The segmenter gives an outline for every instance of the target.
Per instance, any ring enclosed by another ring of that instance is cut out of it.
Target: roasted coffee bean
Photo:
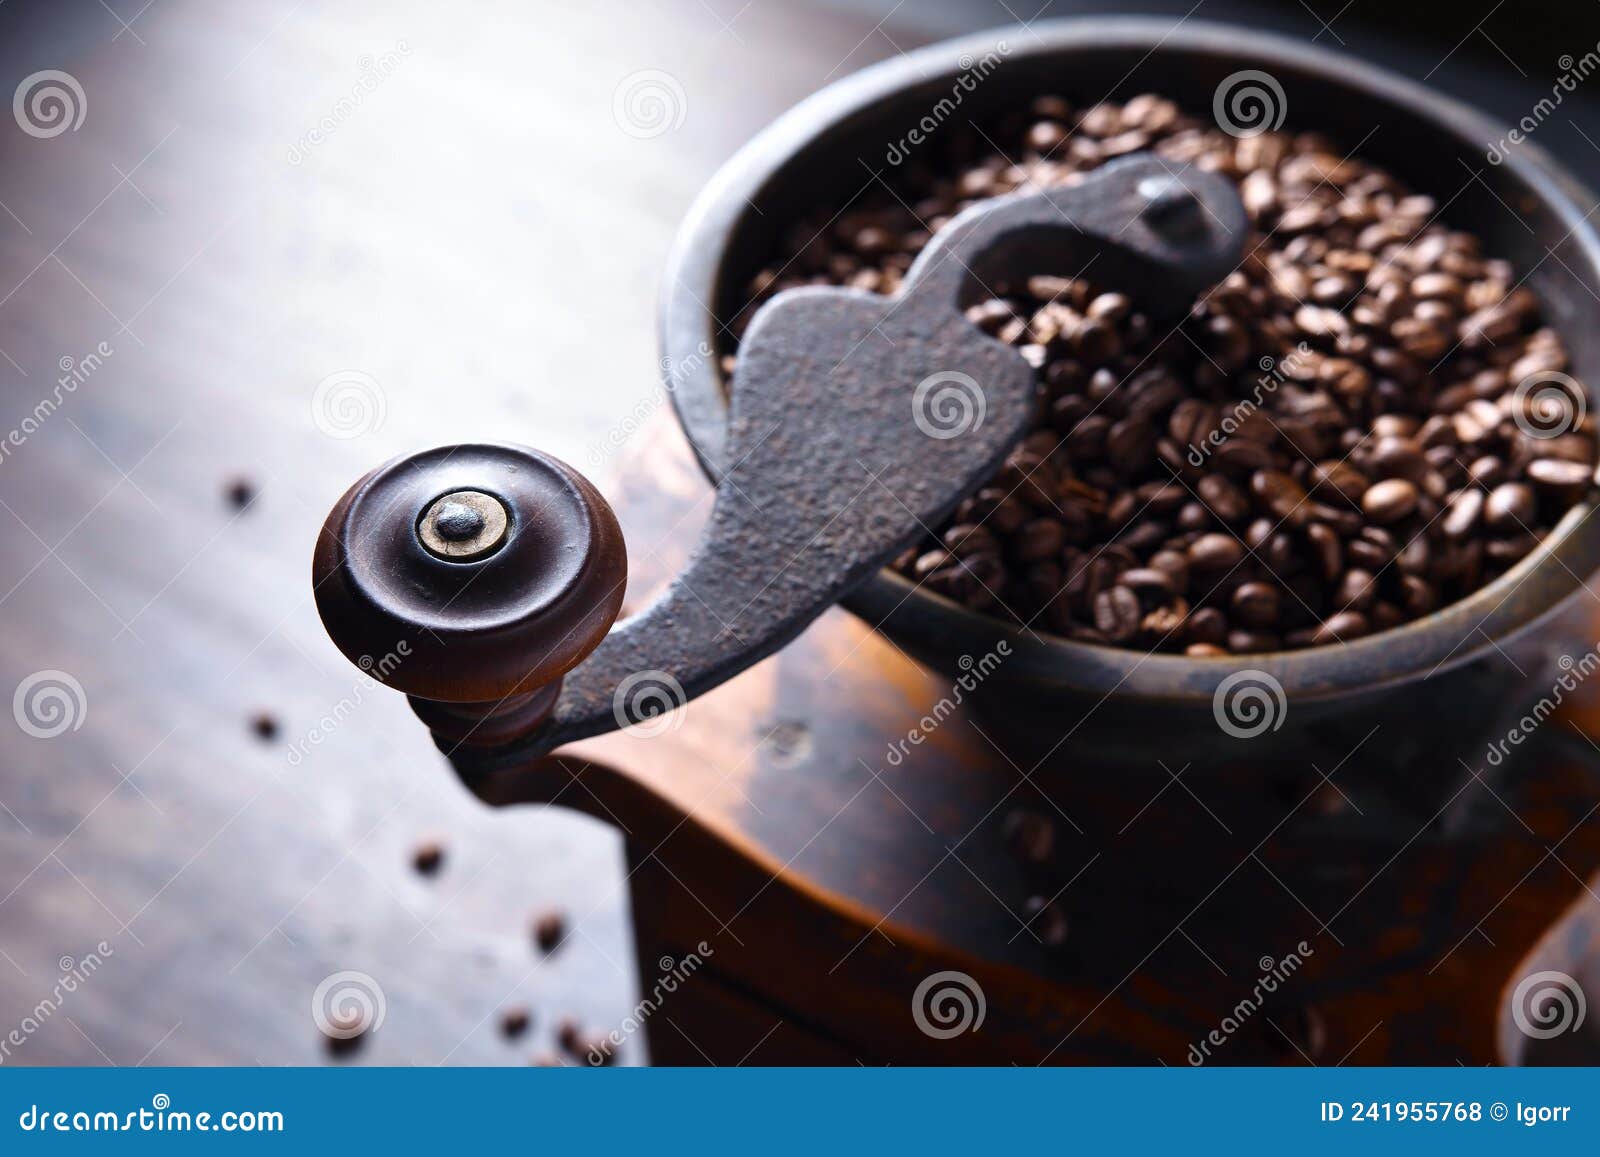
[[[1266,628],[1274,626],[1278,623],[1281,611],[1281,595],[1277,588],[1267,583],[1250,582],[1242,585],[1235,590],[1230,601],[1230,613],[1232,620],[1252,628]]]
[[[1580,462],[1554,458],[1541,458],[1530,463],[1526,469],[1526,476],[1538,486],[1552,492],[1567,493],[1579,491],[1590,482],[1593,472],[1588,466]]]
[[[1441,525],[1442,532],[1449,538],[1458,539],[1469,533],[1478,522],[1484,506],[1483,492],[1475,486],[1470,486],[1454,494],[1447,507]]]
[[[1120,644],[1129,641],[1138,633],[1142,617],[1142,612],[1138,597],[1128,587],[1118,584],[1100,592],[1095,598],[1093,620],[1095,628],[1110,641]]]
[[[1371,480],[1354,466],[1342,461],[1326,461],[1315,464],[1310,474],[1309,482],[1318,492],[1336,494],[1351,502],[1358,502],[1371,484]]]
[[[1497,530],[1514,530],[1526,527],[1536,518],[1537,500],[1533,489],[1523,482],[1507,482],[1490,492],[1485,503],[1484,518],[1488,526]]]
[[[1189,615],[1185,627],[1185,637],[1192,644],[1202,644],[1219,645],[1225,641],[1227,633],[1227,618],[1216,608],[1201,608]]]
[[[1122,574],[1119,581],[1144,600],[1158,604],[1167,600],[1175,593],[1172,578],[1165,571],[1152,567],[1130,569]]]
[[[993,533],[985,527],[977,524],[959,524],[948,529],[941,538],[944,546],[952,555],[965,556],[983,552],[992,553],[999,548]]]
[[[1338,642],[1349,642],[1370,633],[1370,625],[1366,616],[1357,611],[1341,611],[1327,618],[1316,630],[1313,636],[1314,645],[1326,645]]]
[[[556,1027],[556,1038],[559,1044],[570,1053],[576,1050],[582,1038],[582,1028],[578,1021],[571,1017],[563,1017]]]
[[[550,909],[538,915],[534,921],[533,930],[534,939],[539,948],[546,953],[554,951],[566,938],[566,917],[560,910]]]
[[[1189,562],[1186,555],[1178,551],[1167,549],[1158,551],[1149,559],[1149,565],[1167,575],[1173,591],[1178,594],[1186,593],[1189,582]]]
[[[1243,438],[1231,438],[1215,449],[1212,458],[1220,468],[1242,474],[1272,466],[1277,460],[1269,448],[1259,443]]]
[[[1491,455],[1475,459],[1468,468],[1468,478],[1481,487],[1492,488],[1506,480],[1507,472],[1505,464],[1501,459]]]
[[[1307,527],[1306,535],[1313,552],[1318,571],[1323,579],[1331,581],[1339,575],[1342,569],[1344,553],[1339,537],[1330,527],[1320,522]]]
[[[1437,606],[1437,595],[1433,586],[1422,577],[1415,575],[1405,575],[1401,580],[1401,600],[1405,613],[1403,617],[1419,617],[1429,613]]]
[[[1039,561],[1057,556],[1065,544],[1065,536],[1062,524],[1053,518],[1037,518],[1023,525],[1014,540],[1014,553],[1019,560],[1024,562]]]
[[[1417,508],[1419,494],[1415,484],[1403,478],[1389,478],[1370,487],[1362,499],[1362,510],[1375,522],[1386,525],[1397,522],[1411,515]]]
[[[444,845],[438,840],[427,840],[420,843],[413,849],[412,862],[414,870],[423,875],[434,875],[442,865],[445,853]]]
[[[1218,519],[1228,523],[1236,522],[1248,517],[1251,509],[1249,499],[1239,488],[1221,474],[1209,474],[1202,477],[1196,485],[1196,491],[1200,499]]]
[[[924,578],[938,571],[949,563],[953,557],[950,551],[942,547],[917,556],[912,565],[911,572],[916,578]]]
[[[242,511],[252,503],[256,494],[256,489],[254,483],[246,477],[236,476],[225,484],[224,493],[229,504],[233,509]]]
[[[1258,504],[1280,522],[1296,523],[1304,519],[1303,507],[1307,497],[1305,490],[1290,474],[1275,470],[1260,470],[1250,477],[1250,491]]]
[[[1376,595],[1376,579],[1372,573],[1359,569],[1352,569],[1342,576],[1334,594],[1333,603],[1339,610],[1364,610],[1371,605]]]
[[[506,1037],[513,1039],[524,1034],[531,1025],[532,1017],[530,1010],[524,1005],[515,1005],[504,1010],[501,1015],[500,1024],[502,1034]]]
[[[1141,623],[1141,629],[1146,636],[1155,640],[1154,645],[1159,646],[1166,643],[1182,629],[1186,620],[1186,614],[1182,600],[1170,607],[1160,607],[1146,614]]]
[[[975,326],[1016,348],[1038,373],[1037,423],[992,479],[893,565],[945,597],[1075,639],[1211,656],[1281,646],[1318,646],[1397,625],[1459,600],[1506,571],[1592,484],[1597,438],[1587,419],[1548,438],[1522,432],[1535,414],[1517,386],[1534,373],[1571,372],[1570,356],[1519,271],[1440,219],[1439,205],[1358,157],[1343,157],[1319,137],[1272,130],[1241,141],[1221,131],[1203,107],[1194,117],[1154,94],[1081,108],[1045,93],[981,132],[951,123],[943,156],[900,174],[905,188],[869,190],[844,210],[786,223],[730,326],[736,338],[768,296],[805,284],[842,284],[892,294],[931,235],[977,199],[1074,182],[1120,153],[1147,148],[1173,166],[1214,170],[1237,181],[1252,231],[1245,262],[1195,302],[1177,332],[1150,324],[1134,289],[1111,293],[1081,277],[1042,275],[994,287],[965,311]]]
[[[1245,557],[1245,547],[1236,539],[1229,535],[1211,533],[1200,536],[1188,547],[1188,559],[1191,571],[1207,572],[1212,575],[1229,570],[1238,565]]]
[[[1425,534],[1419,534],[1407,540],[1394,557],[1394,566],[1401,574],[1424,574],[1431,568],[1434,550]]]

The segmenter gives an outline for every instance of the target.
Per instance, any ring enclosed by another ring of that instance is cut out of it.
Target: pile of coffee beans
[[[1542,323],[1539,303],[1507,262],[1484,255],[1477,237],[1442,224],[1442,207],[1318,135],[1274,132],[1238,139],[1153,94],[1117,103],[1077,107],[1055,96],[982,126],[942,126],[939,137],[840,212],[800,222],[750,287],[750,305],[730,324],[737,335],[763,299],[789,287],[822,283],[892,293],[929,237],[966,206],[996,195],[1069,183],[1114,157],[1151,149],[1180,173],[1189,165],[1236,179],[1252,228],[1245,261],[1169,332],[1152,326],[1133,297],[1055,275],[993,286],[967,313],[985,331],[1017,347],[1038,372],[1038,420],[996,475],[961,504],[950,521],[894,565],[918,583],[973,608],[1081,641],[1205,657],[1345,642],[1417,618],[1475,591],[1520,560],[1591,484],[1596,439],[1560,337]]]

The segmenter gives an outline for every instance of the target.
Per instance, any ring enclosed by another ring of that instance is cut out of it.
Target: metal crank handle
[[[727,460],[706,531],[685,570],[649,607],[613,628],[627,576],[623,538],[611,508],[579,472],[535,450],[500,443],[443,447],[393,461],[358,481],[328,515],[313,560],[317,606],[335,644],[373,677],[404,692],[463,776],[528,766],[564,743],[625,726],[679,706],[771,654],[945,515],[991,473],[1025,433],[1037,405],[1034,373],[1016,350],[981,332],[962,312],[994,285],[1041,273],[1087,277],[1103,289],[1124,291],[1156,319],[1178,315],[1240,262],[1246,217],[1233,184],[1213,173],[1175,173],[1154,156],[1138,155],[1108,165],[1074,186],[990,200],[963,213],[928,244],[895,296],[810,287],[781,294],[761,308],[745,335],[731,392]]]

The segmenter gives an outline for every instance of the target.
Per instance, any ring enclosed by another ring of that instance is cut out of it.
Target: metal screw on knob
[[[461,561],[480,559],[498,549],[504,541],[508,523],[505,507],[495,496],[476,490],[458,490],[438,498],[423,513],[418,524],[418,533],[424,546],[436,556]]]

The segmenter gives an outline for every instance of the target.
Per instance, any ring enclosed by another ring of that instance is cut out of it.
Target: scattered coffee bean
[[[1594,419],[1586,416],[1552,438],[1523,434],[1528,405],[1515,391],[1531,374],[1572,369],[1559,336],[1544,323],[1538,299],[1508,262],[1487,255],[1479,238],[1444,225],[1434,199],[1409,193],[1393,176],[1316,133],[1269,132],[1239,140],[1153,94],[1082,107],[1049,95],[969,129],[951,122],[923,168],[907,167],[895,192],[868,190],[856,203],[796,223],[751,283],[749,304],[728,323],[737,336],[769,295],[804,284],[848,284],[892,294],[933,232],[979,199],[1064,184],[1128,151],[1150,149],[1171,165],[1215,171],[1237,181],[1251,226],[1246,262],[1196,302],[1177,333],[1167,334],[1141,312],[1137,292],[1108,292],[1068,275],[1035,275],[968,306],[967,316],[986,332],[1021,349],[1039,374],[1039,420],[998,473],[896,566],[921,584],[967,606],[1078,640],[1201,656],[1337,643],[1398,625],[1461,599],[1513,566],[1590,486],[1597,459]]]
[[[365,1042],[367,1034],[363,1031],[350,1035],[342,1035],[323,1034],[323,1043],[326,1051],[333,1059],[344,1059],[361,1049]]]
[[[564,940],[566,935],[566,921],[564,913],[556,909],[549,909],[539,914],[535,919],[533,927],[534,939],[539,948],[546,953],[554,951]]]
[[[591,1066],[609,1066],[616,1058],[616,1047],[606,1033],[586,1033],[574,1018],[566,1017],[558,1025],[557,1038],[562,1048],[574,1059]]]
[[[569,1016],[561,1019],[557,1024],[556,1038],[561,1047],[570,1053],[576,1050],[582,1037],[582,1027],[575,1018]]]
[[[256,492],[254,484],[248,479],[242,476],[235,476],[226,483],[224,489],[224,495],[230,506],[237,510],[243,510],[248,507],[255,498]]]
[[[532,1017],[529,1008],[524,1005],[514,1005],[504,1010],[501,1015],[500,1024],[502,1034],[508,1038],[517,1038],[526,1032],[532,1023]]]
[[[412,854],[412,863],[414,870],[423,875],[434,875],[442,865],[445,852],[444,844],[437,840],[426,840],[415,847]]]
[[[263,742],[272,742],[279,733],[279,723],[276,717],[270,713],[263,711],[255,714],[250,721],[251,729],[255,736]]]

